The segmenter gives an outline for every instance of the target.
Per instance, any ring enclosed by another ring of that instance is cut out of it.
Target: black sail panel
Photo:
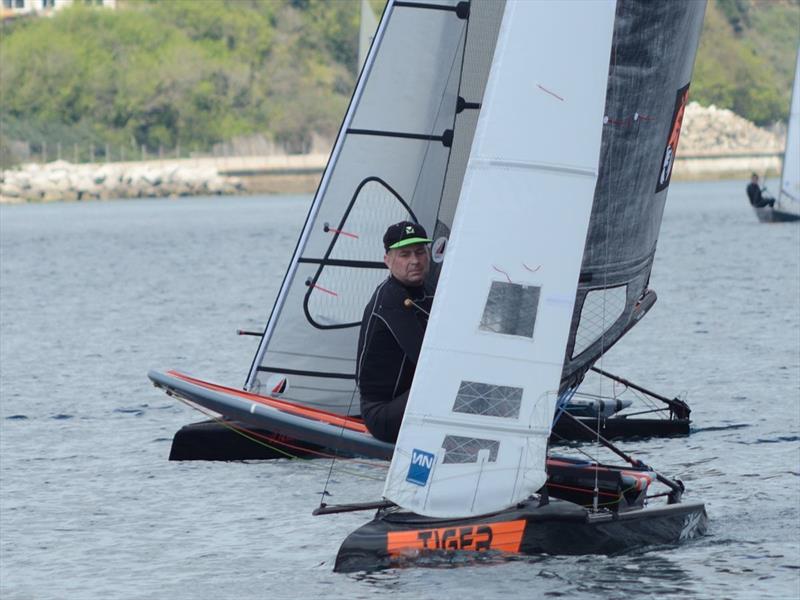
[[[572,386],[579,382],[588,368],[639,319],[650,275],[665,203],[705,9],[705,1],[688,0],[684,2],[618,2],[610,63],[599,173],[562,378],[562,387]]]

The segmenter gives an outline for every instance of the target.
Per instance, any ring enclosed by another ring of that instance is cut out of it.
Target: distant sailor
[[[430,241],[423,226],[412,222],[405,221],[389,226],[383,238],[385,252],[384,261],[391,274],[378,286],[364,311],[358,345],[356,377],[360,393],[361,414],[370,433],[379,440],[394,443],[398,435],[421,347],[433,298],[425,283],[430,267]]]
[[[751,206],[758,208],[768,206],[773,207],[776,199],[762,195],[763,190],[759,184],[759,176],[754,172],[751,176],[751,183],[747,186],[746,190]]]

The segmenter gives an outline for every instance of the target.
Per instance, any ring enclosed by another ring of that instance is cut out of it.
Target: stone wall
[[[126,198],[229,194],[242,193],[245,188],[240,178],[221,175],[215,167],[193,165],[188,161],[140,163],[74,164],[63,161],[56,161],[48,164],[27,164],[18,169],[3,171],[0,175],[0,202],[59,201]]]
[[[785,131],[776,132],[760,128],[729,110],[713,106],[703,107],[694,101],[686,106],[678,151],[673,174],[674,180],[689,180],[735,178],[748,179],[753,171],[764,177],[778,175],[782,167],[782,158],[785,141]]]

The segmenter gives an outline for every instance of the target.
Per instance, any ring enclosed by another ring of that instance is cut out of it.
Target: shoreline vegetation
[[[0,203],[218,194],[312,193],[317,185],[360,70],[358,52],[361,0],[300,0],[179,2],[171,0],[116,0],[114,10],[96,10],[91,3],[77,3],[44,17],[31,16],[0,20],[0,170]],[[800,0],[709,0],[690,91],[691,104],[687,107],[673,177],[677,179],[714,179],[749,176],[752,171],[768,177],[780,172],[798,37],[800,29]],[[376,15],[382,12],[386,0],[366,0]]]
[[[0,204],[36,202],[101,200],[209,195],[288,194],[309,194],[315,191],[328,159],[328,153],[323,151],[308,154],[157,159],[141,161],[73,164],[62,160],[42,164],[32,163],[0,172]],[[679,148],[673,175],[674,180],[710,180],[730,178],[747,179],[752,171],[765,177],[780,174],[785,133],[763,129],[725,109],[701,106],[694,102],[687,105]]]

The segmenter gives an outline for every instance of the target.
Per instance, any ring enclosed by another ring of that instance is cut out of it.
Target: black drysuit
[[[370,433],[378,439],[392,443],[396,441],[421,348],[433,297],[424,286],[407,287],[391,276],[380,284],[365,308],[359,335],[356,374],[360,395],[361,414]],[[415,305],[405,306],[409,298]]]
[[[768,206],[774,206],[774,199],[765,197],[762,194],[762,190],[758,184],[751,182],[746,189],[751,205],[758,208]]]

